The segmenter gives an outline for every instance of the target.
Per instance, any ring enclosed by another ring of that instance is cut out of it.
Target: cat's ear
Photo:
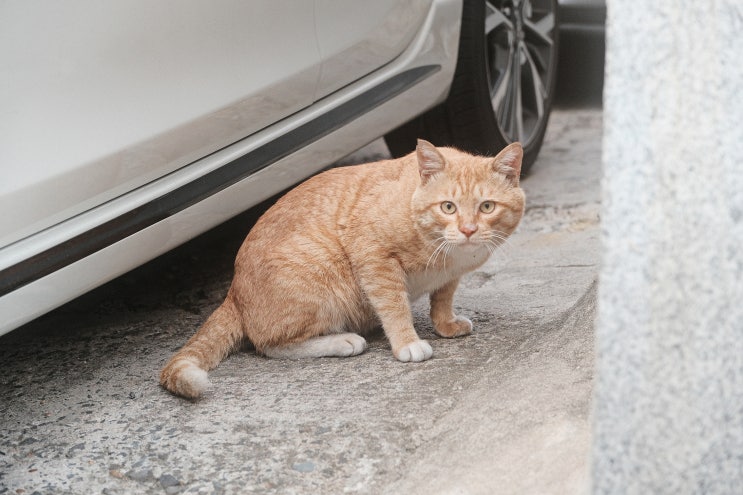
[[[493,162],[493,167],[496,173],[504,175],[514,186],[518,186],[523,157],[523,148],[519,142],[514,142],[503,149],[495,158]]]
[[[445,159],[436,148],[434,145],[427,141],[422,139],[418,139],[417,142],[416,152],[422,184],[425,184],[436,174],[443,171],[445,166]]]

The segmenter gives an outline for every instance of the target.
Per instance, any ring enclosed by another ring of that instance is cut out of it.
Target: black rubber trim
[[[0,297],[84,258],[175,214],[232,185],[342,127],[352,121],[405,91],[441,69],[440,65],[429,65],[411,69],[396,75],[371,89],[309,122],[186,185],[172,191],[120,216],[18,263],[0,271]]]

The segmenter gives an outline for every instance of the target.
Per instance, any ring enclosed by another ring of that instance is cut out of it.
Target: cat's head
[[[487,246],[494,248],[501,244],[516,228],[524,212],[525,196],[518,184],[524,150],[519,143],[510,144],[495,157],[474,156],[452,148],[437,148],[427,141],[419,140],[416,150],[420,177],[420,182],[411,202],[417,228],[422,235],[437,244],[445,240],[449,245],[465,247]]]

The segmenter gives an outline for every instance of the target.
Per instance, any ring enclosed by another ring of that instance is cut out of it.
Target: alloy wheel
[[[548,118],[556,58],[556,23],[555,2],[551,0],[494,0],[486,2],[485,20],[486,68],[492,104],[497,124],[505,137],[512,142],[519,141],[527,148],[540,133],[544,120]]]

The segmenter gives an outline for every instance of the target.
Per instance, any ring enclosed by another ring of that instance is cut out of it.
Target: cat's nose
[[[459,226],[459,230],[468,238],[470,238],[478,229],[477,225],[475,224],[464,224]]]

